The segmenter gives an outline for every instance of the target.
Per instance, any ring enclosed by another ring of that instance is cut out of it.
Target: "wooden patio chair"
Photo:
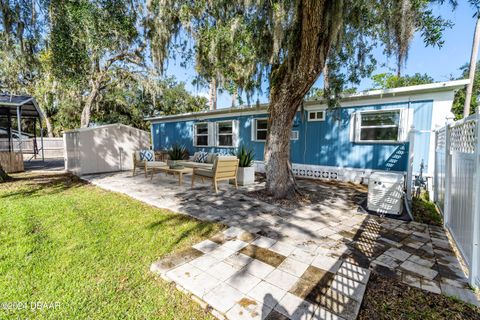
[[[147,172],[149,169],[163,167],[167,165],[165,162],[161,161],[155,161],[155,156],[153,152],[153,151],[148,150],[144,150],[150,153],[151,153],[149,158],[148,160],[146,159],[142,160],[141,157],[141,152],[143,151],[135,151],[133,154],[133,167],[132,176],[136,175],[135,174],[136,168],[143,168],[144,170],[145,178],[147,178]]]
[[[215,161],[212,169],[193,168],[192,179],[192,187],[194,186],[195,178],[198,177],[202,179],[206,178],[212,180],[212,184],[216,193],[218,193],[218,182],[221,181],[228,180],[226,181],[234,180],[235,188],[238,188],[237,181],[237,174],[239,161],[236,156],[218,156]]]

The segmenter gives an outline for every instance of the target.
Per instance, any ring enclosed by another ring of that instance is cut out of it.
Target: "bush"
[[[174,160],[172,161],[179,160],[183,160],[188,158],[189,154],[185,146],[181,146],[177,144],[176,144],[172,146],[172,147],[168,152],[169,160]]]

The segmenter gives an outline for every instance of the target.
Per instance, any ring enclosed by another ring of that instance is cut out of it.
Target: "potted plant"
[[[242,145],[240,149],[235,154],[239,160],[239,166],[238,170],[237,177],[238,184],[243,185],[249,185],[254,183],[255,179],[255,168],[253,167],[254,153],[253,149],[249,148],[248,149]]]
[[[177,164],[177,161],[182,160],[188,158],[188,152],[186,149],[186,147],[175,144],[168,151],[168,159],[167,163],[171,169],[175,168],[180,169],[184,166]]]

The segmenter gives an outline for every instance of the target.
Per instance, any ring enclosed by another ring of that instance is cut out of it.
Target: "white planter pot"
[[[237,180],[238,184],[243,186],[253,184],[255,180],[255,167],[251,166],[252,167],[239,167],[238,169],[237,176]]]

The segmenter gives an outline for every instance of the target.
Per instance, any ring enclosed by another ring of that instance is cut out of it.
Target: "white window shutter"
[[[355,112],[350,115],[350,133],[349,131],[350,137],[350,141],[353,142],[357,141],[357,119],[358,118],[359,118]]]
[[[256,119],[251,118],[250,120],[251,122],[251,141],[256,141]]]
[[[398,140],[404,142],[408,141],[410,129],[413,123],[414,112],[413,108],[409,108],[407,109],[401,109],[400,113],[399,134]]]
[[[239,141],[239,121],[237,120],[233,120],[232,123],[232,137],[233,147],[238,147]]]
[[[209,122],[208,125],[208,146],[216,146],[217,144],[217,123],[213,122]]]
[[[193,142],[193,146],[195,146],[196,148],[197,144],[197,138],[196,140],[197,131],[197,125],[195,124],[194,123],[192,127],[193,129],[193,134],[192,132]]]

